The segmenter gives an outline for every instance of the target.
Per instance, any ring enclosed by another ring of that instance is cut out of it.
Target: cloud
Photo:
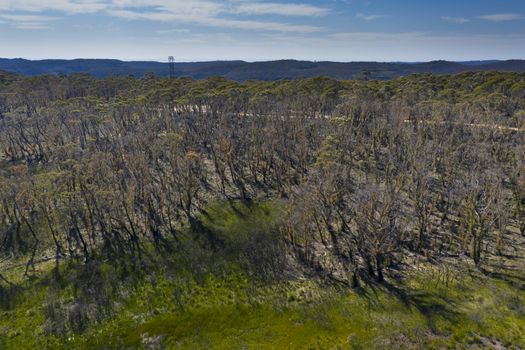
[[[236,12],[240,14],[257,15],[272,14],[286,16],[323,16],[329,13],[329,9],[303,4],[292,4],[270,3],[262,3],[254,2],[250,3],[242,3],[236,8]]]
[[[192,32],[188,29],[182,28],[177,28],[175,29],[171,29],[161,30],[155,31],[159,34],[187,34]]]
[[[167,12],[179,15],[180,16],[189,16],[208,17],[215,16],[228,11],[228,8],[224,2],[219,1],[197,0],[192,1],[184,0],[112,0],[108,10],[125,10],[137,12]]]
[[[525,16],[521,14],[509,13],[506,13],[502,14],[494,14],[482,16],[479,16],[478,18],[489,21],[496,22],[512,21],[525,19]]]
[[[47,23],[35,22],[19,22],[17,23],[13,23],[12,25],[17,28],[19,29],[38,30],[45,29],[49,29],[50,27]]]
[[[301,3],[269,3],[247,0],[223,0],[217,1],[205,0],[70,0],[0,0],[0,13],[6,11],[13,12],[36,13],[44,11],[48,11],[71,14],[87,14],[98,13],[130,20],[143,20],[163,22],[173,21],[198,24],[207,26],[229,28],[253,30],[309,33],[321,30],[321,28],[309,25],[284,23],[275,21],[253,20],[238,17],[242,15],[271,15],[307,17],[323,16],[329,13],[328,9]]]
[[[133,20],[145,20],[165,22],[170,22],[174,21],[183,22],[195,23],[206,26],[237,29],[260,30],[273,31],[290,32],[311,33],[319,31],[321,29],[315,26],[290,24],[276,22],[258,21],[246,20],[228,19],[210,16],[201,16],[197,14],[193,14],[189,15],[166,11],[150,12],[141,12],[125,10],[114,10],[109,12],[110,15]]]
[[[452,23],[460,24],[464,24],[470,22],[470,20],[466,18],[458,17],[445,16],[440,18],[443,20]]]
[[[48,0],[44,1],[40,0],[0,0],[0,11],[16,11],[39,12],[48,10],[74,14],[75,13],[93,13],[101,11],[107,8],[109,5],[106,1],[100,0],[80,0],[76,1],[68,0]]]
[[[54,17],[35,15],[29,15],[7,14],[0,14],[0,19],[4,20],[12,26],[19,29],[44,29],[49,28],[48,22],[59,19],[60,18]]]
[[[342,32],[329,35],[328,38],[343,41],[368,42],[395,42],[401,40],[409,40],[422,38],[428,36],[428,33],[422,32],[398,32],[394,33],[384,32]]]
[[[55,17],[42,16],[36,15],[18,15],[0,14],[0,18],[11,21],[18,22],[28,22],[47,21],[59,19]]]
[[[363,19],[367,21],[370,21],[378,19],[383,18],[386,16],[384,15],[366,15],[362,13],[359,13],[355,15],[357,16],[355,17]]]

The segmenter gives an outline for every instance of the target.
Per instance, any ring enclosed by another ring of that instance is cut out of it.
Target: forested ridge
[[[367,76],[377,80],[385,80],[415,74],[429,73],[438,74],[454,74],[470,71],[496,71],[525,72],[525,60],[487,61],[475,61],[457,62],[440,60],[428,62],[345,62],[286,60],[252,62],[247,62],[246,61],[175,62],[175,72],[177,76],[184,76],[200,79],[216,76],[222,76],[229,80],[243,81],[254,79],[269,81],[281,79],[301,79],[319,76],[326,76],[338,79],[359,79]],[[112,76],[126,76],[133,75],[138,78],[151,74],[163,77],[169,76],[168,63],[151,61],[123,61],[112,59],[37,60],[11,59],[0,58],[0,70],[26,75],[33,76],[48,74],[65,74],[86,73],[99,78],[104,78]]]
[[[262,340],[244,339],[244,343],[219,343],[204,329],[197,335],[175,322],[194,312],[185,322],[207,317],[188,306],[202,292],[205,300],[221,299],[217,305],[236,305],[228,319],[235,319],[239,309],[257,306],[257,312],[271,316],[271,325],[281,325],[279,316],[303,306],[295,323],[310,327],[294,345],[298,348],[397,348],[480,347],[524,348],[525,340],[525,73],[469,72],[456,75],[414,75],[389,81],[340,81],[324,77],[270,82],[252,81],[240,83],[216,77],[203,80],[129,77],[98,79],[85,75],[24,77],[0,72],[0,320],[18,319],[17,327],[0,322],[0,347],[30,347],[38,342],[48,347],[122,348],[207,347],[259,348]],[[406,324],[384,325],[369,315],[369,337],[356,325],[352,310],[381,309],[384,297],[419,313]],[[335,317],[322,300],[342,298],[349,293],[356,304],[342,302]],[[487,305],[469,296],[488,290],[485,300],[499,299],[502,304]],[[289,329],[284,326],[265,335],[268,344]],[[25,306],[32,317],[29,327],[17,312]],[[390,327],[396,330],[381,336],[372,332]],[[24,327],[39,329],[32,337],[22,332]],[[30,305],[31,294],[39,296],[38,305]],[[134,294],[150,300],[143,303],[132,298]],[[318,332],[323,337],[310,341],[309,336]],[[221,342],[231,333],[223,328]]]

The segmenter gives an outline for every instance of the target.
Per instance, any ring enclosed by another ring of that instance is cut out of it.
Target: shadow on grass
[[[13,308],[17,301],[20,297],[23,288],[15,284],[11,284],[5,285],[0,284],[0,310],[8,310]]]
[[[436,321],[439,319],[444,319],[453,324],[461,322],[461,314],[455,310],[458,308],[455,302],[438,294],[421,291],[410,290],[402,286],[398,286],[388,282],[384,282],[380,284],[376,283],[370,285],[372,290],[383,288],[391,295],[395,297],[408,309],[414,308],[422,315],[426,318],[427,324],[433,331],[437,330]]]
[[[507,283],[513,286],[518,288],[525,289],[525,276],[521,276],[504,271],[492,271],[482,268],[480,270],[485,276],[499,280]]]

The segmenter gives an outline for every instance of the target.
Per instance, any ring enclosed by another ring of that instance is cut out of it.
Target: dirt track
[[[451,123],[454,125],[464,125],[469,127],[478,128],[482,128],[498,130],[505,131],[521,132],[525,132],[525,128],[512,127],[508,126],[504,126],[495,124],[477,123]],[[441,122],[425,121],[421,120],[417,123],[424,124],[447,124],[447,122]],[[406,119],[408,120],[404,120],[405,123],[414,123],[412,122],[414,121]]]

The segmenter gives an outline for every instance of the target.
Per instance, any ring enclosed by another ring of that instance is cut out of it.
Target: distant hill
[[[355,62],[344,63],[336,62],[319,62],[288,60],[257,62],[252,63],[241,61],[220,61],[185,63],[176,63],[175,67],[177,76],[187,76],[198,79],[214,76],[222,76],[231,80],[243,81],[252,79],[263,80],[296,79],[317,76],[327,76],[339,79],[353,79],[366,77],[372,79],[384,80],[419,73],[452,74],[468,71],[480,71],[493,70],[502,71],[525,72],[525,60],[452,62],[448,61],[436,61],[421,63],[401,63]],[[86,73],[96,77],[121,76],[133,75],[139,78],[151,72],[158,76],[167,76],[169,72],[167,63],[148,61],[133,61],[129,62],[109,59],[42,60],[36,61],[21,59],[0,59],[0,70],[19,74],[32,76],[50,74],[63,74]]]

